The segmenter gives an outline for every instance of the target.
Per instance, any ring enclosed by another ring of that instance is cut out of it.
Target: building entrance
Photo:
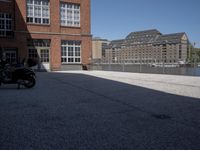
[[[34,39],[30,40],[28,40],[28,58],[30,58],[37,61],[38,63],[38,65],[34,67],[33,68],[33,69],[42,70],[50,70],[50,40]]]
[[[29,58],[30,58],[38,62],[38,65],[34,67],[33,68],[33,69],[42,70],[50,70],[50,48],[46,47],[29,47],[28,52]]]

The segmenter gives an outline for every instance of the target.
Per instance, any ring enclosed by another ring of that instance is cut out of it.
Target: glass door
[[[50,70],[50,65],[49,61],[50,57],[49,50],[48,48],[43,48],[39,50],[40,59],[40,63],[41,69]]]
[[[43,70],[50,70],[50,55],[49,48],[45,48],[35,47],[33,48],[29,48],[28,54],[28,58],[32,59],[38,62],[38,65],[31,68],[34,68],[32,69]]]

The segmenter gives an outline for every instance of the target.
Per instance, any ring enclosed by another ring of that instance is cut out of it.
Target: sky
[[[200,0],[91,0],[91,26],[93,37],[98,37],[110,40],[123,39],[131,32],[146,30],[151,29],[158,29],[161,33],[166,34],[181,32],[185,32],[191,42],[200,42]],[[196,46],[200,47],[200,43]]]

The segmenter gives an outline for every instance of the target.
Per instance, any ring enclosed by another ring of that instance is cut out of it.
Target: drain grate
[[[151,116],[155,117],[154,118],[162,120],[168,119],[172,119],[171,118],[169,115],[161,114],[155,114]]]

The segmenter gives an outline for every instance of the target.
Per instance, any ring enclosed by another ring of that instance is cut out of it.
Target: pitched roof
[[[161,33],[156,29],[152,29],[150,30],[146,30],[142,31],[132,32],[126,37],[126,39],[130,39],[134,38],[141,37],[148,35],[152,36],[153,35],[161,35]]]
[[[180,43],[182,38],[185,34],[184,32],[180,32],[182,33],[167,34],[159,36],[155,42],[153,43],[156,44],[173,44]]]
[[[152,30],[139,31],[135,32],[131,32],[125,39],[115,40],[111,41],[110,45],[109,43],[109,48],[121,48],[122,46],[125,47],[136,45],[151,44],[155,45],[170,44],[176,44],[181,42],[183,36],[186,35],[186,37],[187,37],[186,33],[182,32],[181,33],[165,34],[164,35],[157,30],[156,29],[152,29]]]
[[[114,40],[110,42],[112,43],[108,44],[113,48],[121,48],[122,44],[124,43],[124,39],[119,39],[121,40]]]
[[[157,37],[161,35],[161,34],[158,30],[154,29],[150,30],[147,30],[143,31],[133,32],[128,35],[125,40],[126,40],[126,44],[130,45],[141,44],[150,43],[154,42],[157,38]]]

